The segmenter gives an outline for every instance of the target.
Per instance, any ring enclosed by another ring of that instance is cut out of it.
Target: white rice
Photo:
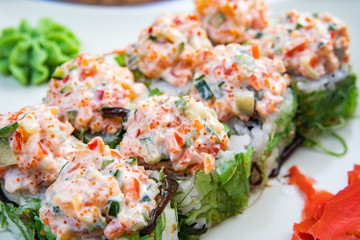
[[[297,88],[302,91],[308,93],[315,91],[324,90],[336,91],[336,83],[342,80],[347,76],[350,71],[350,66],[348,65],[343,65],[343,66],[331,74],[327,74],[323,76],[322,76],[317,80],[313,80],[306,78],[302,76],[293,76],[293,77],[297,82]]]

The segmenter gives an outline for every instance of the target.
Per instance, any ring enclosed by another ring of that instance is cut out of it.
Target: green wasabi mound
[[[297,128],[297,132],[305,138],[304,144],[311,147],[315,146],[327,153],[336,156],[341,156],[346,154],[347,148],[345,141],[333,131],[336,129],[345,125],[346,118],[352,117],[356,109],[357,103],[358,91],[356,85],[356,76],[354,73],[350,73],[342,80],[337,83],[336,90],[333,91],[325,90],[314,91],[309,93],[302,92],[301,90],[297,89],[295,83],[293,86],[298,98],[299,106],[296,114],[295,121]],[[320,135],[325,135],[329,134],[336,138],[343,146],[345,150],[341,153],[337,153],[325,148],[313,138]]]
[[[26,20],[22,20],[18,28],[9,28],[3,29],[0,38],[0,73],[4,75],[11,75],[23,85],[33,84],[38,85],[48,81],[50,74],[54,71],[56,67],[69,60],[77,56],[79,52],[80,43],[76,36],[67,28],[47,18],[39,19],[37,26],[34,29]]]

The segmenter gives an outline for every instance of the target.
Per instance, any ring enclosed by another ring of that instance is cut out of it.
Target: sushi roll
[[[128,120],[125,124],[126,132],[120,146],[120,151],[123,156],[136,156],[139,164],[152,171],[162,171],[178,182],[179,188],[173,199],[174,204],[176,204],[179,217],[180,230],[179,237],[185,239],[198,236],[206,232],[209,227],[243,210],[247,203],[250,188],[248,179],[250,174],[252,148],[244,153],[231,155],[223,159],[217,158],[219,151],[226,151],[228,143],[228,137],[224,127],[218,119],[214,110],[206,106],[192,96],[174,97],[163,94],[138,103],[134,111],[129,114]]]
[[[195,4],[195,11],[203,28],[205,29],[211,41],[215,44],[240,43],[244,43],[256,37],[260,37],[262,33],[261,31],[268,25],[267,14],[267,10],[268,8],[264,1],[260,0],[194,0]]]
[[[161,79],[174,86],[183,87],[192,79],[195,67],[201,64],[212,46],[205,32],[200,26],[196,16],[188,14],[178,14],[172,15],[168,13],[163,13],[157,17],[152,25],[142,31],[137,42],[132,44],[127,48],[124,56],[126,65],[133,71],[135,76],[142,77],[152,80]]]
[[[58,67],[52,75],[45,101],[49,106],[57,106],[59,109],[58,118],[63,121],[68,120],[76,130],[75,135],[86,142],[98,135],[102,136],[107,144],[114,148],[119,143],[121,133],[123,128],[122,123],[126,117],[131,102],[143,94],[147,92],[146,87],[141,83],[135,83],[132,73],[126,68],[118,66],[107,61],[102,57],[98,57],[85,53],[81,53],[78,57]]]
[[[58,107],[49,107],[42,104],[40,105],[26,107],[15,113],[3,114],[0,115],[0,160],[1,178],[3,182],[3,188],[8,193],[13,193],[36,194],[54,182],[58,173],[64,164],[72,160],[78,150],[84,147],[81,142],[71,135],[73,128],[68,122],[62,123],[55,117],[58,111]]]
[[[344,145],[345,151],[341,154],[334,153],[325,149],[312,138],[320,134],[330,133],[339,138],[337,134],[332,131],[333,128],[344,123],[344,119],[351,116],[354,112],[356,107],[357,91],[355,74],[351,73],[350,60],[350,55],[348,51],[350,39],[349,38],[346,25],[338,19],[327,13],[318,13],[314,14],[306,13],[300,13],[296,11],[288,11],[284,17],[277,23],[267,29],[261,39],[257,40],[261,54],[273,58],[278,58],[284,61],[287,73],[291,75],[293,83],[292,85],[293,89],[297,94],[299,105],[295,119],[297,127],[297,131],[306,139],[306,143],[310,145],[317,145],[329,153],[336,155],[343,155],[346,151],[346,145]]]
[[[144,170],[136,165],[136,161],[122,157],[117,150],[112,150],[104,144],[101,138],[97,137],[87,144],[86,149],[78,152],[74,160],[64,166],[56,180],[47,190],[40,209],[40,218],[45,224],[50,226],[53,234],[59,239],[114,239],[120,237],[134,239],[142,228],[148,224],[151,212],[156,208],[157,204],[155,199],[159,193],[157,183],[146,175]]]
[[[257,45],[247,46],[242,46],[238,44],[217,45],[205,64],[195,71],[194,81],[191,90],[191,95],[215,111],[221,121],[225,122],[230,129],[229,150],[219,154],[225,156],[231,153],[247,152],[252,147],[254,151],[252,158],[252,173],[250,181],[254,186],[266,183],[268,175],[272,169],[276,167],[277,161],[285,147],[292,141],[295,133],[292,118],[296,110],[297,102],[289,86],[289,76],[282,74],[286,71],[282,60],[259,57],[259,50]]]

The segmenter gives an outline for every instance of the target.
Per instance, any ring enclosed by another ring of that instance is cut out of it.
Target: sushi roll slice
[[[291,142],[295,134],[294,125],[292,118],[296,110],[297,102],[289,86],[290,81],[288,76],[283,74],[285,70],[282,60],[259,57],[259,50],[257,45],[247,46],[242,46],[238,44],[217,45],[203,66],[198,67],[190,94],[215,111],[221,121],[225,122],[230,129],[229,150],[219,153],[224,156],[247,151],[252,147],[254,151],[252,158],[252,173],[250,181],[254,186],[266,183],[268,175],[272,169],[276,167],[277,161],[285,147]]]
[[[0,167],[4,190],[9,193],[23,192],[25,194],[36,194],[43,188],[45,188],[55,181],[58,173],[65,163],[72,160],[78,150],[84,147],[81,142],[71,135],[73,128],[68,122],[62,123],[55,117],[58,111],[58,107],[50,107],[43,104],[39,105],[26,107],[15,113],[4,114],[0,115]]]
[[[137,42],[131,45],[127,48],[124,56],[126,65],[133,71],[135,76],[142,77],[152,80],[161,79],[174,86],[183,87],[192,79],[195,67],[201,64],[212,46],[205,32],[200,26],[196,16],[188,14],[178,14],[172,15],[168,13],[163,13],[157,17],[152,25],[142,31]]]
[[[215,44],[240,43],[244,43],[256,37],[260,37],[262,34],[262,30],[268,25],[267,14],[267,10],[268,8],[264,1],[260,0],[194,0],[196,6],[195,11],[203,28],[205,29],[211,41]]]
[[[129,114],[128,120],[125,124],[126,132],[120,146],[120,153],[126,157],[133,156],[137,157],[139,164],[154,171],[162,171],[179,183],[179,188],[173,199],[176,204],[179,217],[180,230],[179,237],[186,240],[189,236],[196,237],[206,232],[209,227],[237,213],[241,212],[246,205],[249,195],[249,180],[252,149],[241,154],[229,156],[225,159],[217,158],[219,151],[226,151],[228,143],[228,137],[224,127],[217,118],[215,111],[191,96],[175,97],[169,97],[166,93],[138,103],[136,110]]]
[[[88,143],[86,149],[78,152],[74,160],[64,166],[56,180],[47,190],[40,209],[40,218],[45,224],[50,226],[53,234],[59,239],[113,239],[121,237],[125,239],[136,239],[140,230],[150,222],[150,215],[157,205],[156,198],[160,192],[156,182],[147,176],[143,168],[136,165],[136,161],[122,157],[117,150],[112,150],[104,144],[101,138],[97,137]]]
[[[47,187],[51,185],[57,178],[59,173],[64,165],[71,161],[79,150],[85,148],[84,144],[76,138],[70,135],[74,130],[70,123],[58,121],[57,117],[58,107],[49,107],[43,104],[25,107],[18,112],[5,114],[0,114],[0,209],[2,220],[2,226],[15,235],[24,239],[34,239],[34,237],[54,239],[49,228],[44,225],[38,218],[41,199],[43,199],[44,193]]]
[[[306,143],[310,145],[318,145],[312,137],[329,132],[338,138],[339,136],[331,130],[333,128],[344,123],[345,118],[352,116],[355,110],[357,97],[356,78],[355,74],[351,73],[351,68],[349,63],[350,55],[348,51],[350,39],[349,38],[346,25],[338,19],[327,13],[318,13],[314,14],[306,13],[300,13],[296,11],[289,11],[278,23],[264,31],[264,36],[258,41],[261,54],[273,58],[279,58],[284,61],[287,73],[291,75],[293,83],[292,85],[293,89],[297,94],[299,105],[297,112],[296,119],[297,131],[306,139]],[[325,149],[326,151],[335,155],[342,155],[329,151]],[[320,143],[318,146],[322,147]]]
[[[68,120],[76,130],[75,134],[81,139],[87,142],[97,135],[104,137],[106,144],[114,147],[120,142],[123,122],[126,117],[131,102],[146,92],[146,87],[141,83],[135,83],[132,73],[126,68],[118,66],[107,61],[102,57],[97,57],[86,53],[82,53],[76,58],[64,64],[56,69],[49,84],[49,89],[45,99],[45,103],[51,106],[59,107],[58,118],[63,121]]]

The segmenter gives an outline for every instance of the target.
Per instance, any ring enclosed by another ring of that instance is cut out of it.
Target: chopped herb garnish
[[[129,157],[129,158],[126,162],[131,165],[132,165],[136,164],[138,159],[136,158],[138,157],[134,157],[133,156]]]
[[[149,89],[151,86],[151,82],[145,82],[144,85]]]
[[[176,102],[175,100],[175,104],[177,108],[181,109],[185,109],[187,106],[187,102],[185,98],[183,97],[178,100]]]
[[[153,35],[149,35],[149,40],[154,41],[158,40],[157,39],[157,37]]]
[[[149,97],[157,96],[162,95],[162,92],[157,88],[154,89],[150,91],[152,92],[149,93]]]
[[[108,215],[112,216],[117,217],[117,216],[120,211],[120,203],[118,201],[114,200],[112,200],[110,204],[109,210],[108,211]]]
[[[104,170],[107,166],[115,161],[114,159],[104,159],[102,162],[101,169]]]
[[[251,41],[247,41],[242,44],[244,46],[246,46],[251,45]]]
[[[185,44],[184,42],[181,42],[179,46],[178,51],[180,53],[184,50]]]
[[[202,79],[206,76],[204,74],[195,79],[195,81],[197,81]]]
[[[196,88],[199,92],[201,96],[204,100],[207,100],[213,97],[214,95],[213,93],[204,79],[199,79],[201,80],[196,80],[195,85]]]
[[[320,49],[325,43],[322,41],[321,40],[318,44],[318,48]]]
[[[327,28],[331,31],[335,31],[336,27],[336,25],[333,21],[329,26],[329,28]]]
[[[120,175],[120,170],[110,170],[110,172],[109,173],[113,175],[117,180]]]
[[[114,58],[118,64],[119,66],[124,67],[126,66],[125,55],[119,55]]]
[[[296,26],[297,31],[298,30],[304,27],[303,26],[301,23],[297,23]]]
[[[137,81],[142,78],[143,75],[140,70],[137,69],[133,71],[133,75],[136,82]]]
[[[313,13],[313,15],[316,19],[317,18],[319,17],[319,13]]]
[[[225,84],[225,81],[221,81],[218,85],[219,89],[220,88]]]

